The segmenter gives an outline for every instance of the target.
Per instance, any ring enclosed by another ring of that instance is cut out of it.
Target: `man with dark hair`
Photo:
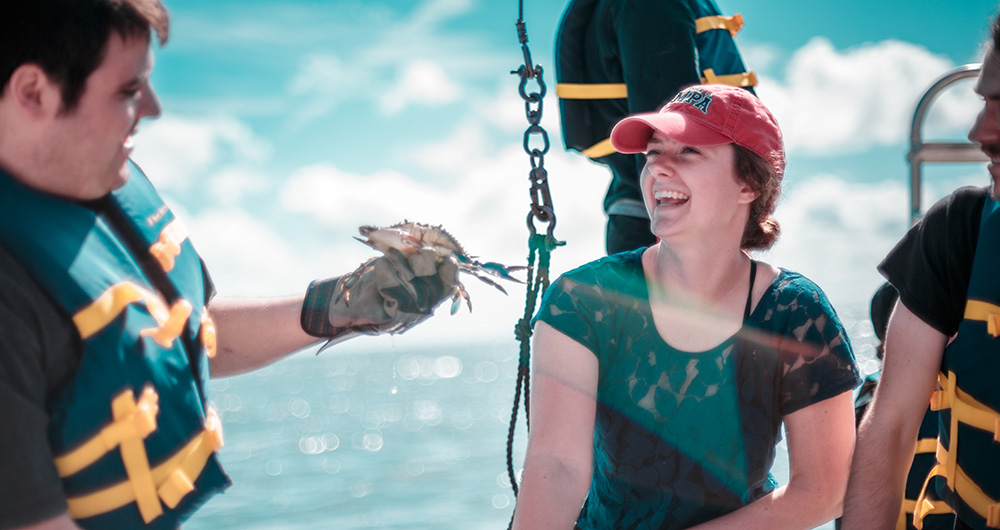
[[[159,0],[9,0],[0,7],[0,404],[0,528],[175,528],[211,496],[230,485],[215,453],[221,446],[220,422],[208,405],[206,377],[241,373],[273,362],[318,340],[404,330],[428,317],[455,285],[458,267],[453,259],[438,260],[430,249],[404,255],[392,249],[351,278],[350,296],[340,296],[347,277],[312,282],[305,294],[278,299],[215,300],[213,284],[185,230],[129,156],[139,120],[158,116],[161,108],[149,81],[153,64],[151,41],[154,31],[162,45],[168,36],[168,15]]]
[[[604,209],[607,216],[606,247],[608,255],[655,244],[639,187],[639,175],[646,162],[641,154],[618,154],[610,145],[609,137],[612,127],[626,115],[656,111],[682,89],[690,85],[708,83],[743,87],[752,92],[757,82],[755,74],[747,71],[733,38],[744,24],[741,15],[723,16],[714,0],[570,0],[562,17],[556,39],[556,73],[565,146],[609,167],[612,178],[604,200]]]
[[[886,336],[885,360],[878,389],[860,428],[845,505],[843,528],[850,530],[895,528],[906,477],[927,403],[940,414],[935,466],[931,469],[924,487],[937,481],[937,494],[956,514],[955,529],[1000,528],[1000,387],[995,381],[1000,372],[1000,158],[1000,16],[992,24],[992,37],[975,89],[985,104],[968,136],[992,159],[988,167],[992,182],[985,188],[962,188],[935,204],[886,257],[878,268],[899,293]],[[916,500],[914,526],[935,506],[923,495]]]

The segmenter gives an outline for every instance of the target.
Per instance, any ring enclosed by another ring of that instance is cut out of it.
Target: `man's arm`
[[[217,339],[217,354],[210,361],[210,373],[214,378],[241,374],[272,363],[320,340],[307,334],[300,325],[303,295],[283,298],[264,299],[240,298],[217,298],[210,303],[209,310],[216,327]]]
[[[903,497],[906,476],[914,454],[917,432],[936,382],[947,337],[924,322],[898,301],[887,329],[885,359],[879,384],[872,403],[861,423],[845,503],[843,525],[844,530],[895,529]]]

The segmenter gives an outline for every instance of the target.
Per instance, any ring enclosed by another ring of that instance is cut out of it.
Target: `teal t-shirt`
[[[541,320],[593,351],[599,362],[594,461],[591,489],[578,521],[580,529],[682,529],[719,517],[767,494],[777,485],[770,474],[783,416],[853,388],[860,382],[847,334],[820,288],[802,275],[782,269],[738,333],[707,352],[683,352],[664,342],[654,326],[639,250],[606,257],[564,274],[545,292],[536,320]]]

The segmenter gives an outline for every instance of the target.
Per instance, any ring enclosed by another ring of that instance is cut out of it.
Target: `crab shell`
[[[385,254],[391,248],[406,253],[415,253],[422,249],[433,249],[439,263],[453,256],[457,260],[460,271],[467,273],[506,294],[506,290],[491,278],[499,278],[519,283],[524,283],[510,275],[510,271],[521,269],[525,267],[510,267],[494,262],[481,263],[469,256],[459,242],[441,226],[404,221],[387,227],[361,226],[358,232],[367,239],[355,238],[363,243]],[[463,299],[471,312],[472,308],[471,300],[464,285],[457,281],[450,295],[452,299],[451,314],[456,313]],[[352,276],[357,280],[367,264],[365,263]],[[344,294],[349,297],[349,285]]]
[[[431,248],[441,259],[454,254],[462,261],[468,261],[468,256],[460,243],[442,227],[406,221],[386,227],[362,226],[358,231],[368,239],[360,241],[384,253],[391,247],[402,252],[415,253],[422,248]]]

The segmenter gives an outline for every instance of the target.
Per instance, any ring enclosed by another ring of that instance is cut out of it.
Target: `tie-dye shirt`
[[[765,495],[777,486],[770,472],[783,416],[856,387],[860,380],[847,334],[821,289],[802,275],[782,269],[738,333],[706,352],[687,352],[674,349],[661,338],[654,325],[639,250],[606,257],[564,274],[546,291],[537,317],[593,351],[599,362],[593,477],[590,491],[578,521],[580,529],[682,529],[721,516]]]

